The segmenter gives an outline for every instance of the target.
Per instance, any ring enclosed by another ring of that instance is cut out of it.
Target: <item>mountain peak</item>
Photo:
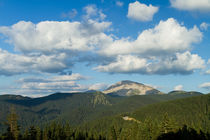
[[[136,82],[128,80],[124,80],[116,83],[117,84],[138,84],[143,85],[143,84]]]
[[[135,82],[128,80],[125,80],[118,82],[115,84],[111,86],[106,90],[102,93],[108,94],[112,94],[114,95],[125,96],[139,95],[154,94],[161,94],[161,92],[149,86],[136,82]]]

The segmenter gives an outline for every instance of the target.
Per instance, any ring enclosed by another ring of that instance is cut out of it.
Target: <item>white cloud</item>
[[[35,52],[48,54],[49,53],[53,53],[63,51],[63,52],[68,51],[85,51],[93,49],[94,45],[100,37],[104,35],[103,31],[111,26],[111,22],[97,22],[92,20],[88,20],[85,24],[78,22],[71,22],[65,21],[61,22],[55,21],[44,21],[37,24],[34,24],[30,22],[21,21],[17,23],[10,27],[0,27],[0,33],[1,33],[8,37],[8,41],[15,46],[15,49],[20,51],[24,53],[28,53]]]
[[[109,64],[108,65],[104,65],[96,67],[95,70],[101,71],[101,72],[118,73],[138,73],[136,72],[143,70],[143,72],[146,67],[146,61],[145,59],[141,59],[135,56],[128,55],[126,56],[118,56],[116,61]]]
[[[151,4],[148,6],[137,1],[133,3],[131,3],[129,4],[127,17],[135,20],[142,21],[150,21],[152,20],[155,13],[157,13],[159,8],[151,5]]]
[[[210,74],[210,69],[206,71],[205,74]]]
[[[169,20],[164,21],[160,21],[160,23],[154,27],[155,28],[145,30],[141,33],[139,35],[136,40],[123,39],[117,40],[114,41],[109,44],[105,45],[104,48],[98,53],[109,56],[133,54],[139,54],[143,55],[145,54],[146,56],[150,55],[154,56],[155,55],[173,54],[176,52],[181,52],[185,51],[189,49],[193,43],[197,43],[201,41],[202,39],[202,34],[196,26],[188,30],[185,26],[181,26],[175,19],[171,18],[167,19]]]
[[[107,17],[106,16],[102,11],[102,10],[99,9],[95,6],[97,5],[91,4],[93,5],[89,5],[85,7],[84,6],[84,10],[86,14],[84,17],[85,20],[91,19],[95,18],[95,20],[103,20]]]
[[[66,69],[72,68],[73,64],[78,61],[78,57],[82,57],[82,53],[85,53],[89,51],[93,51],[101,42],[110,38],[103,32],[110,27],[111,23],[109,22],[99,22],[92,20],[88,20],[84,23],[76,22],[70,22],[44,21],[36,24],[29,22],[21,21],[11,26],[0,26],[0,33],[4,35],[9,43],[14,46],[14,48],[18,53],[14,54],[0,49],[0,54],[2,67],[0,69],[0,75],[11,75],[32,72],[43,72],[54,73],[61,72]]]
[[[177,91],[183,90],[183,85],[178,85],[174,87],[174,90]]]
[[[83,76],[78,73],[75,73],[71,75],[61,75],[52,77],[53,80],[56,81],[70,81],[75,80],[73,81],[78,80],[82,80],[89,79],[87,77]]]
[[[103,83],[98,83],[91,85],[89,88],[89,90],[96,90],[101,91],[107,88],[109,86],[107,84]]]
[[[172,56],[164,58],[159,59],[158,62],[150,63],[150,64],[147,71],[150,73],[155,74],[164,74],[162,75],[169,74],[190,74],[194,72],[194,70],[199,69],[201,69],[205,67],[205,62],[201,57],[196,54],[191,54],[191,53],[187,51],[188,52],[180,53],[176,53],[175,56]]]
[[[73,81],[83,80],[87,80],[88,78],[88,77],[80,75],[79,73],[74,73],[70,75],[61,75],[53,76],[46,78],[40,78],[42,77],[38,78],[37,77],[35,78],[22,78],[17,81],[17,82],[22,83],[27,82],[25,83],[30,83],[30,82],[34,83],[38,82],[38,83],[42,82],[42,83],[57,82]]]
[[[170,56],[162,58],[158,57],[156,57],[152,59],[138,58],[140,57],[134,56],[122,55],[117,57],[116,61],[112,62],[110,64],[104,65],[100,65],[94,69],[102,72],[119,73],[129,73],[150,74],[158,74],[162,75],[169,74],[189,74],[194,72],[194,70],[204,68],[204,64],[205,64],[204,60],[196,54],[192,54],[189,52],[185,52],[183,53],[178,53],[177,52],[175,56]]]
[[[6,75],[8,76],[17,74],[28,73],[39,72],[56,73],[62,71],[67,68],[72,66],[73,65],[68,62],[66,62],[67,56],[66,58],[66,54],[62,53],[48,56],[44,55],[34,56],[29,56],[25,55],[17,54],[10,53],[4,50],[0,49],[0,66],[1,64],[0,71],[0,75]]]
[[[92,16],[96,16],[97,14],[98,9],[97,9],[96,5],[89,5],[85,7],[84,6],[85,13],[86,11],[86,16],[87,18],[91,18]]]
[[[201,11],[203,12],[210,11],[210,0],[170,0],[171,4],[172,7],[182,10],[195,11],[193,10],[197,11]]]
[[[16,91],[18,92],[22,92],[23,93],[27,91],[30,93],[38,94],[42,94],[44,95],[57,92],[79,92],[88,90],[89,85],[83,85],[76,83],[80,80],[85,80],[88,78],[85,76],[83,76],[77,73],[73,73],[72,75],[65,75],[49,76],[45,78],[39,77],[22,78],[15,82],[20,85],[19,90],[17,87]]]
[[[37,76],[39,77],[29,77],[18,79],[20,80],[15,81],[17,86],[15,87],[8,87],[7,90],[9,89],[9,94],[19,94],[27,96],[33,96],[37,97],[42,96],[46,96],[46,95],[58,92],[65,93],[80,92],[84,92],[88,90],[104,90],[108,85],[103,83],[87,84],[80,84],[79,81],[84,80],[88,80],[89,77],[81,75],[78,73],[74,73],[71,75],[49,75],[44,77]]]
[[[1,49],[0,50],[0,65],[1,65],[0,69],[0,73],[1,75],[5,75],[9,76],[15,74],[20,74],[26,72],[28,72],[28,69],[25,69],[26,67],[31,65],[31,59],[27,57],[23,56],[20,56],[15,54],[11,54],[6,51],[5,51]]]
[[[209,26],[210,28],[210,24],[203,22],[202,24],[201,22],[200,29],[204,30],[207,30],[208,28]]]
[[[67,18],[71,19],[75,17],[78,13],[76,9],[72,9],[72,10],[66,13],[62,13],[61,16],[63,18]]]
[[[202,39],[202,34],[196,26],[188,30],[185,26],[179,24],[175,19],[169,18],[168,20],[162,21],[153,28],[142,31],[139,35],[136,40],[134,40],[127,38],[116,39],[113,35],[108,35],[103,32],[109,30],[111,23],[109,22],[97,22],[99,21],[89,19],[84,22],[71,22],[67,21],[63,22],[51,21],[44,21],[36,24],[29,22],[21,21],[11,26],[0,26],[0,33],[7,37],[7,41],[11,43],[14,46],[18,53],[16,54],[1,50],[0,53],[1,60],[0,75],[10,75],[33,72],[62,73],[64,70],[71,69],[74,63],[84,62],[88,62],[96,64],[95,70],[112,73],[128,73],[151,74],[189,74],[196,70],[204,67],[204,62],[201,57],[195,54],[191,54],[189,51],[194,43],[199,43]]]
[[[121,7],[125,4],[121,1],[116,1],[116,5],[120,7]]]
[[[199,84],[199,88],[203,88],[209,90],[210,90],[210,82],[205,82],[207,83],[204,83],[200,85]]]
[[[210,58],[207,63],[208,64],[210,64]]]

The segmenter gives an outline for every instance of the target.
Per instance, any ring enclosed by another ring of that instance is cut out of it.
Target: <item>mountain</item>
[[[210,138],[209,131],[210,133],[210,94],[206,95],[197,96],[198,94],[193,95],[189,94],[186,96],[179,94],[172,95],[168,94],[158,95],[160,94],[154,94],[138,96],[112,96],[97,92],[92,93],[58,93],[39,98],[31,98],[13,95],[0,96],[0,109],[1,119],[9,115],[8,107],[13,106],[18,117],[21,135],[20,136],[20,140],[31,139],[47,139],[75,139],[105,139],[109,140],[122,139],[140,140],[155,139],[161,140],[174,139],[196,139],[209,140]],[[11,139],[11,136],[10,129],[6,129],[5,120],[0,120],[0,138],[1,140]],[[69,121],[71,125],[67,125]],[[30,121],[30,124],[25,123]],[[190,98],[184,98],[188,96]],[[14,119],[14,125],[16,119]]]
[[[140,95],[157,94],[163,94],[162,92],[158,91],[158,90],[146,85],[139,83],[127,80],[123,81],[121,81],[111,86],[107,89],[104,91],[103,92],[103,93],[108,94],[121,96],[125,96]]]
[[[14,107],[16,112],[19,117],[19,122],[22,126],[27,127],[35,124],[41,126],[52,121],[68,122],[72,125],[78,125],[101,118],[115,115],[123,113],[135,111],[137,109],[145,106],[150,104],[182,98],[190,97],[195,95],[185,95],[187,96],[179,95],[157,94],[153,94],[138,96],[113,96],[109,94],[105,94],[97,91],[91,91],[84,93],[57,93],[47,96],[43,97],[35,98],[24,97],[19,95],[0,95],[0,115],[1,113],[0,122],[4,122],[5,122],[8,115],[11,107]],[[4,126],[0,123],[0,129]]]
[[[184,95],[182,96],[189,95],[202,95],[202,93],[194,91],[190,91],[190,92],[179,90],[175,90],[177,91],[172,91],[167,94],[172,95]]]
[[[153,119],[161,119],[162,116],[159,114],[163,114],[162,115],[166,113],[175,120],[178,124],[183,125],[184,123],[189,126],[194,127],[198,129],[200,128],[207,129],[210,133],[210,93],[206,95],[197,96],[186,98],[180,99],[164,102],[148,105],[138,109],[134,112],[130,114],[130,116],[140,121],[141,121],[148,117],[149,116]]]
[[[192,139],[197,140],[202,138],[196,138],[196,133],[203,135],[203,132],[207,133],[208,137],[202,139],[206,140],[210,138],[209,131],[210,133],[210,94],[205,95],[197,96],[168,101],[164,102],[160,102],[144,106],[130,113],[126,113],[99,119],[88,123],[84,126],[87,131],[93,129],[104,136],[108,136],[110,132],[115,132],[116,137],[123,137],[127,139],[137,139],[141,140],[148,139],[156,139],[161,134],[169,132],[178,132],[178,135],[186,135],[182,139]],[[186,134],[189,133],[193,138],[189,138]],[[165,97],[171,97],[171,95],[161,95]],[[171,137],[170,139],[174,140],[175,139],[181,139],[179,138],[175,138]],[[172,96],[177,96],[176,94]]]

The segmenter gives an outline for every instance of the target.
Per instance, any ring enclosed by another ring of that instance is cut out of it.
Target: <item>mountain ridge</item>
[[[163,93],[156,89],[150,86],[142,84],[143,83],[140,83],[128,80],[124,80],[119,82],[118,82],[112,85],[105,90],[104,89],[103,93],[107,94],[123,96],[142,95],[155,94],[163,94]]]
[[[0,95],[0,115],[1,113],[0,121],[4,122],[6,119],[8,114],[11,107],[15,107],[15,109],[19,118],[20,123],[26,127],[36,124],[41,126],[43,123],[47,123],[51,121],[57,121],[68,122],[73,125],[77,125],[100,118],[121,113],[130,112],[136,110],[136,109],[150,104],[171,100],[193,96],[198,96],[196,95],[171,95],[165,94],[161,95],[157,94],[144,95],[140,96],[139,95],[133,96],[113,96],[109,94],[108,95],[101,92],[93,92],[91,93],[57,93],[49,95],[44,97],[34,98],[24,97],[16,95]]]

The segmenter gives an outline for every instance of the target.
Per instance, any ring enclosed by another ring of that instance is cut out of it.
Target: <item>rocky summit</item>
[[[156,89],[150,86],[149,86],[139,83],[127,80],[123,81],[121,81],[111,86],[107,89],[103,91],[103,93],[108,94],[116,95],[121,96],[125,96],[140,95],[157,94],[163,94],[163,93]]]

